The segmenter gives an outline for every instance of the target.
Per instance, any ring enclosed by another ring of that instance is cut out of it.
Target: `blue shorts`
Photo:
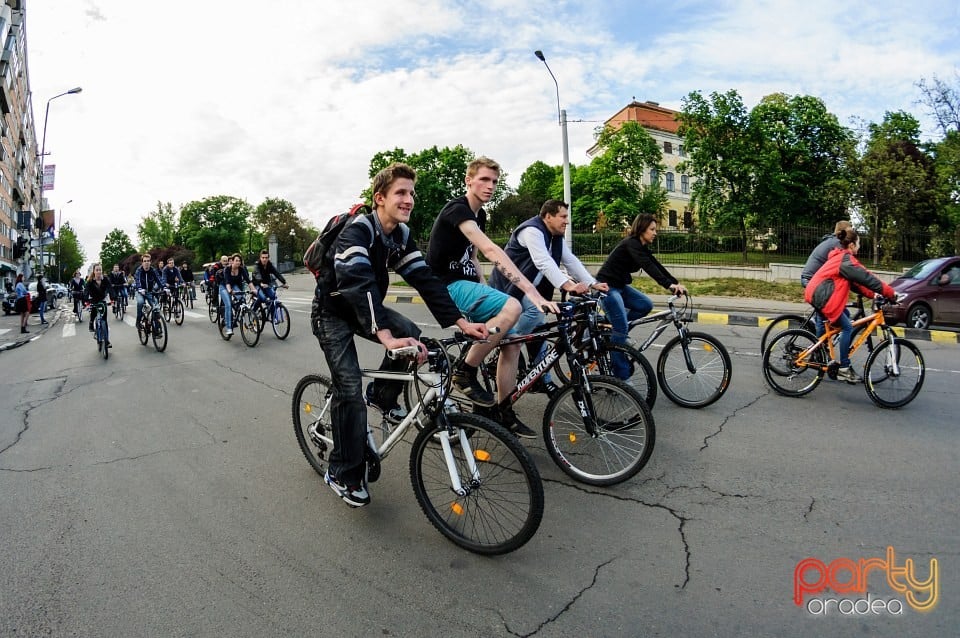
[[[461,313],[471,322],[485,322],[498,314],[511,297],[505,293],[489,286],[475,281],[459,280],[446,285],[448,292]]]

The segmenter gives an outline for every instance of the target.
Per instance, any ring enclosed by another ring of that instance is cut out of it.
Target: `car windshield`
[[[941,260],[926,260],[915,265],[902,275],[902,278],[915,279],[924,279],[931,275],[935,271],[941,266]]]

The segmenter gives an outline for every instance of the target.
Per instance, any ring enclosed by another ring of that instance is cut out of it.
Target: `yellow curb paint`
[[[729,314],[710,313],[698,312],[697,315],[696,323],[705,324],[710,324],[727,325]]]
[[[939,331],[934,330],[930,331],[931,341],[945,343],[958,343],[958,336],[957,334],[945,331]]]

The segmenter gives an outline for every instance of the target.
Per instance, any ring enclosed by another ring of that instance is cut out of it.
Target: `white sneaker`
[[[229,336],[233,334],[233,329],[231,328],[227,328],[226,330],[225,328],[224,334]]]
[[[862,380],[852,368],[852,367],[840,367],[837,372],[837,379],[840,380],[845,381],[849,384],[857,384],[862,383]]]

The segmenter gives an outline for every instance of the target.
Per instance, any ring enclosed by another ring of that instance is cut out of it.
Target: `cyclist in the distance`
[[[850,292],[851,285],[855,287],[863,294],[870,296],[878,294],[892,300],[896,299],[896,293],[890,285],[882,281],[861,265],[855,256],[860,247],[859,236],[856,230],[851,227],[837,232],[837,238],[841,246],[832,250],[823,266],[816,272],[805,288],[805,300],[812,305],[832,324],[841,326],[841,334],[838,347],[839,363],[837,378],[852,384],[859,384],[862,380],[852,368],[849,353],[853,326],[849,314],[845,311]]]
[[[284,288],[288,287],[285,278],[276,268],[269,258],[269,251],[266,249],[262,249],[259,254],[258,260],[253,269],[252,278],[257,291],[257,296],[252,308],[255,313],[262,304],[276,299],[276,293],[272,284],[274,278],[279,281]]]
[[[93,267],[92,272],[86,283],[85,292],[86,298],[90,304],[90,310],[89,331],[94,332],[94,321],[98,313],[97,303],[105,301],[108,295],[115,303],[117,298],[112,285],[107,278],[103,278],[102,264],[96,263]],[[104,309],[103,320],[107,324],[108,314]],[[113,348],[109,340],[106,343],[106,347]]]
[[[127,284],[125,275],[120,269],[119,264],[114,264],[111,271],[108,275],[109,284],[111,285],[112,289],[111,298],[116,302],[121,301],[125,301],[127,298],[126,284]]]
[[[136,297],[137,313],[136,324],[139,325],[143,315],[143,306],[146,301],[152,306],[156,306],[157,300],[153,294],[162,287],[162,281],[160,273],[157,269],[152,267],[152,257],[148,254],[141,255],[141,266],[137,268],[134,274],[134,286],[137,292]]]

